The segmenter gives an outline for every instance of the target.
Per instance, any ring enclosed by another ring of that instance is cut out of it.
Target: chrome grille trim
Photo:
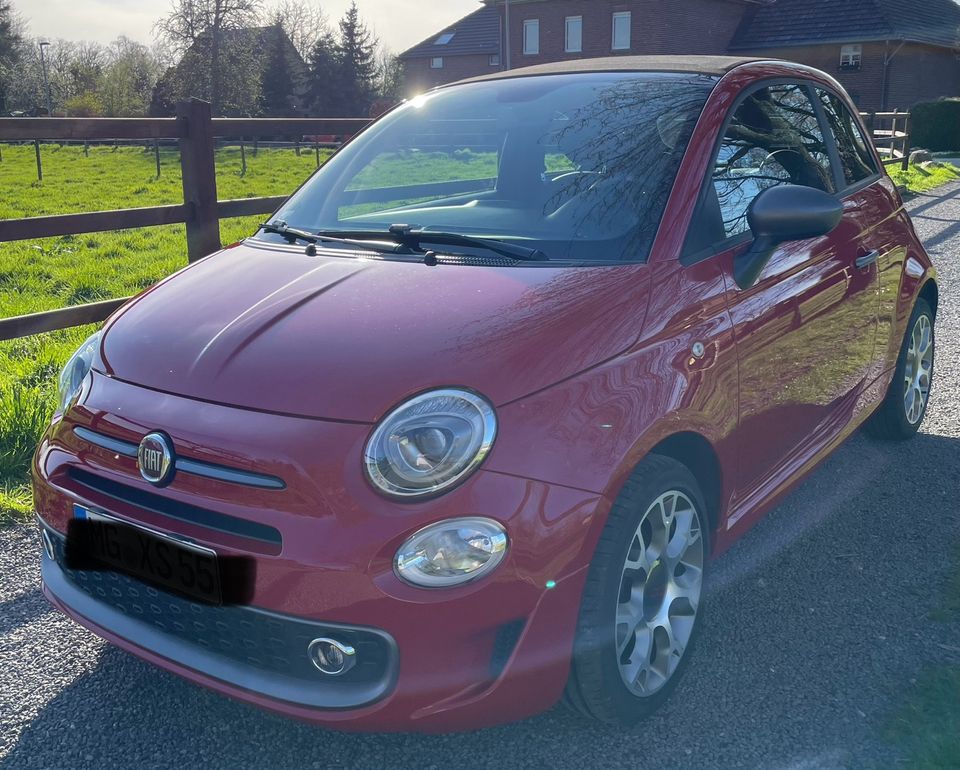
[[[250,472],[216,464],[179,457],[175,459],[175,471],[255,488],[281,490],[287,487],[285,482],[278,477]],[[138,444],[114,438],[81,426],[75,426],[72,431],[81,440],[125,457],[137,458]]]

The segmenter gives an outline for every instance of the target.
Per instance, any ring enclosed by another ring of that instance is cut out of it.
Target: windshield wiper
[[[510,258],[521,261],[548,261],[549,257],[543,252],[537,249],[522,246],[496,239],[470,236],[452,232],[421,230],[414,230],[410,225],[396,224],[391,225],[388,232],[368,231],[319,231],[318,237],[356,240],[361,242],[388,237],[394,238],[397,244],[412,250],[423,252],[428,250],[422,247],[423,242],[441,245],[473,247],[483,249]]]
[[[382,241],[378,243],[373,239],[364,239],[358,240],[345,237],[337,237],[321,233],[312,233],[308,231],[288,226],[285,222],[275,222],[271,223],[263,223],[259,226],[263,231],[278,234],[292,242],[296,240],[306,241],[311,244],[323,243],[338,243],[381,253],[398,253],[402,244]]]

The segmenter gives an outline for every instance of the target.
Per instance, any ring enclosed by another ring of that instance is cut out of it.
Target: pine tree
[[[17,77],[16,66],[19,53],[20,37],[14,24],[15,20],[11,4],[4,0],[0,0],[0,115],[6,111],[6,96],[7,92],[6,83],[8,77]]]
[[[308,61],[310,80],[307,99],[311,113],[317,116],[332,116],[340,112],[340,89],[338,81],[340,74],[337,45],[334,35],[327,30],[316,42],[311,49]]]
[[[337,56],[339,67],[339,75],[337,82],[339,93],[339,109],[341,114],[366,115],[376,93],[378,70],[376,55],[377,41],[360,18],[355,0],[339,22],[340,38],[337,48]]]
[[[276,21],[270,29],[271,41],[266,56],[265,66],[262,74],[261,107],[263,113],[269,116],[288,116],[293,113],[296,96],[296,88],[289,64],[286,38],[280,24]]]

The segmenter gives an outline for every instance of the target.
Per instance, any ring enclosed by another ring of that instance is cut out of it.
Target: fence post
[[[247,169],[246,155],[245,148],[245,143],[242,137],[240,142],[241,160],[241,177],[245,176]]]
[[[191,263],[221,249],[217,203],[213,130],[209,103],[194,98],[177,104],[176,115],[185,125],[185,135],[179,142],[184,202],[192,207],[192,212],[186,224],[188,259]]]
[[[908,112],[904,120],[904,131],[905,135],[903,141],[903,159],[901,167],[903,171],[907,171],[909,167],[909,158],[911,150],[912,115]]]
[[[153,142],[155,159],[156,169],[156,178],[159,179],[161,175],[161,166],[159,144],[159,140],[154,138]]]
[[[36,162],[38,178],[38,182],[42,182],[42,165],[41,160],[40,145],[39,140],[35,140],[34,143],[35,148]]]
[[[320,151],[319,142],[315,140],[315,149],[316,167],[319,168],[320,166]]]

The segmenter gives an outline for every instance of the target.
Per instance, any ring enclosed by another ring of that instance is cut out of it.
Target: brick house
[[[501,69],[500,49],[501,25],[500,11],[494,4],[486,5],[399,55],[404,64],[406,90],[410,93],[419,93],[441,84]]]
[[[920,101],[960,95],[960,6],[953,0],[781,0],[746,11],[743,23],[731,42],[729,51],[796,60],[831,73],[841,82],[861,108],[869,110],[905,109]]]
[[[496,17],[485,14],[482,27],[475,27],[470,38],[471,51],[479,46],[482,35],[488,56],[440,54],[443,39],[457,24],[404,53],[410,92],[489,71],[497,60],[501,69],[551,61],[622,54],[752,54],[793,60],[812,65],[835,76],[864,110],[906,109],[918,101],[960,95],[960,4],[952,0],[650,0],[484,0],[485,8],[465,18],[460,24],[496,9]],[[432,77],[424,76],[423,62],[432,61]],[[443,57],[437,62],[426,56]]]

